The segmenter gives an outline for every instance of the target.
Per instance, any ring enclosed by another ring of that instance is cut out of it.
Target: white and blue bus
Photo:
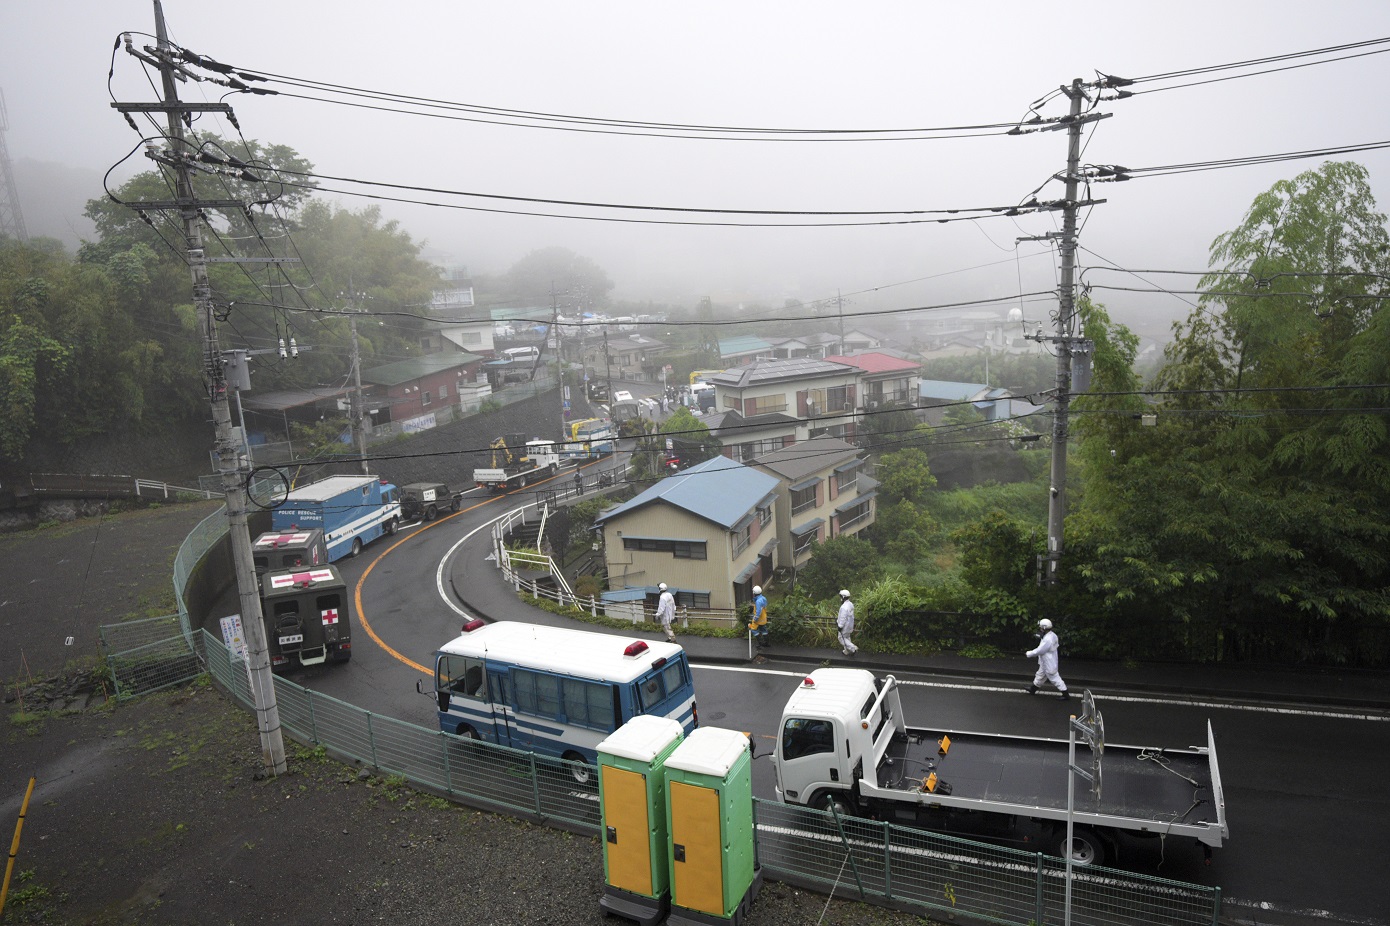
[[[461,635],[442,646],[436,655],[435,686],[440,726],[446,732],[584,763],[585,768],[575,768],[576,777],[589,775],[587,766],[597,764],[597,745],[634,715],[649,714],[676,719],[688,735],[698,724],[693,679],[687,655],[679,645],[663,641],[634,640],[622,636],[523,623],[472,621],[463,626]]]

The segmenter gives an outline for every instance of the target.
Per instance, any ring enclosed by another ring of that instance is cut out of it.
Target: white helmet
[[[664,583],[659,583],[659,590],[664,591],[668,590],[667,589],[667,584],[663,582]]]
[[[1051,630],[1053,626],[1052,622],[1048,619],[1045,618],[1038,621],[1038,627],[1039,629],[1045,632]]]
[[[839,593],[842,598],[850,598],[851,596],[850,591],[846,589],[842,589]]]
[[[760,586],[755,585],[752,590],[755,595],[761,594],[762,590]]]

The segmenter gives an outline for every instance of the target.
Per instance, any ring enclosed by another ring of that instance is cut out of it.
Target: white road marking
[[[458,549],[471,539],[474,535],[483,530],[489,529],[497,522],[514,512],[506,512],[496,518],[477,527],[462,537],[452,546],[440,560],[436,572],[436,589],[442,601],[457,614],[467,620],[471,620],[472,616],[455,604],[445,587],[445,575],[446,567]],[[489,555],[488,560],[495,562],[495,556]],[[533,505],[523,505],[522,509]]]
[[[1172,705],[1195,708],[1220,709],[1315,718],[1383,722],[1390,722],[1390,714],[1368,712],[1336,711],[1309,708],[1305,709],[1275,705],[1265,705],[1234,701],[1204,700],[1176,697],[1107,694],[1103,695],[1106,701]],[[905,686],[912,686],[1003,693],[1022,693],[1023,689],[1018,686],[1004,686],[958,682],[941,682],[899,678],[898,682]],[[788,677],[805,677],[810,672],[804,672],[706,664],[692,662],[692,667],[712,671],[740,672]]]

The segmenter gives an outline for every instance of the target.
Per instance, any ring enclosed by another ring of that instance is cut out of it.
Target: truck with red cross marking
[[[282,670],[331,662],[347,662],[351,657],[351,631],[347,586],[336,568],[328,564],[305,569],[271,572],[262,577],[261,600],[272,669]]]
[[[261,534],[253,543],[253,565],[258,579],[268,572],[323,565],[329,562],[323,531],[318,529],[299,531],[272,531]]]

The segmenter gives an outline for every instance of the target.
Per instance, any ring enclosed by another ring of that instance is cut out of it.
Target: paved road
[[[1209,868],[1192,846],[1133,840],[1125,844],[1125,865],[1178,880],[1222,885],[1231,917],[1252,922],[1353,922],[1367,926],[1388,923],[1381,885],[1385,865],[1376,845],[1390,828],[1390,805],[1383,786],[1382,763],[1390,754],[1390,681],[1383,674],[1290,672],[1222,667],[1133,667],[1066,661],[1062,668],[1073,688],[1091,688],[1102,703],[1110,742],[1178,747],[1204,743],[1208,720],[1216,731],[1232,836]],[[501,498],[471,495],[460,513],[376,543],[357,559],[338,563],[356,589],[357,645],[349,667],[304,671],[294,679],[363,707],[433,728],[433,703],[415,692],[415,679],[427,676],[430,653],[470,615],[564,625],[570,621],[522,603],[494,567],[484,525],[532,499],[541,486]],[[1027,659],[966,660],[950,657],[877,659],[863,654],[857,663],[906,679],[905,705],[912,722],[964,730],[1065,737],[1068,707],[1050,696],[1028,697],[1021,691],[1033,669]],[[783,701],[809,665],[844,661],[837,651],[776,648],[764,663],[750,663],[742,641],[687,637],[682,641],[692,656],[703,723],[748,731],[762,743],[770,743]],[[769,760],[755,763],[755,794],[772,797],[773,771]],[[573,471],[562,471],[553,482],[568,487]]]

